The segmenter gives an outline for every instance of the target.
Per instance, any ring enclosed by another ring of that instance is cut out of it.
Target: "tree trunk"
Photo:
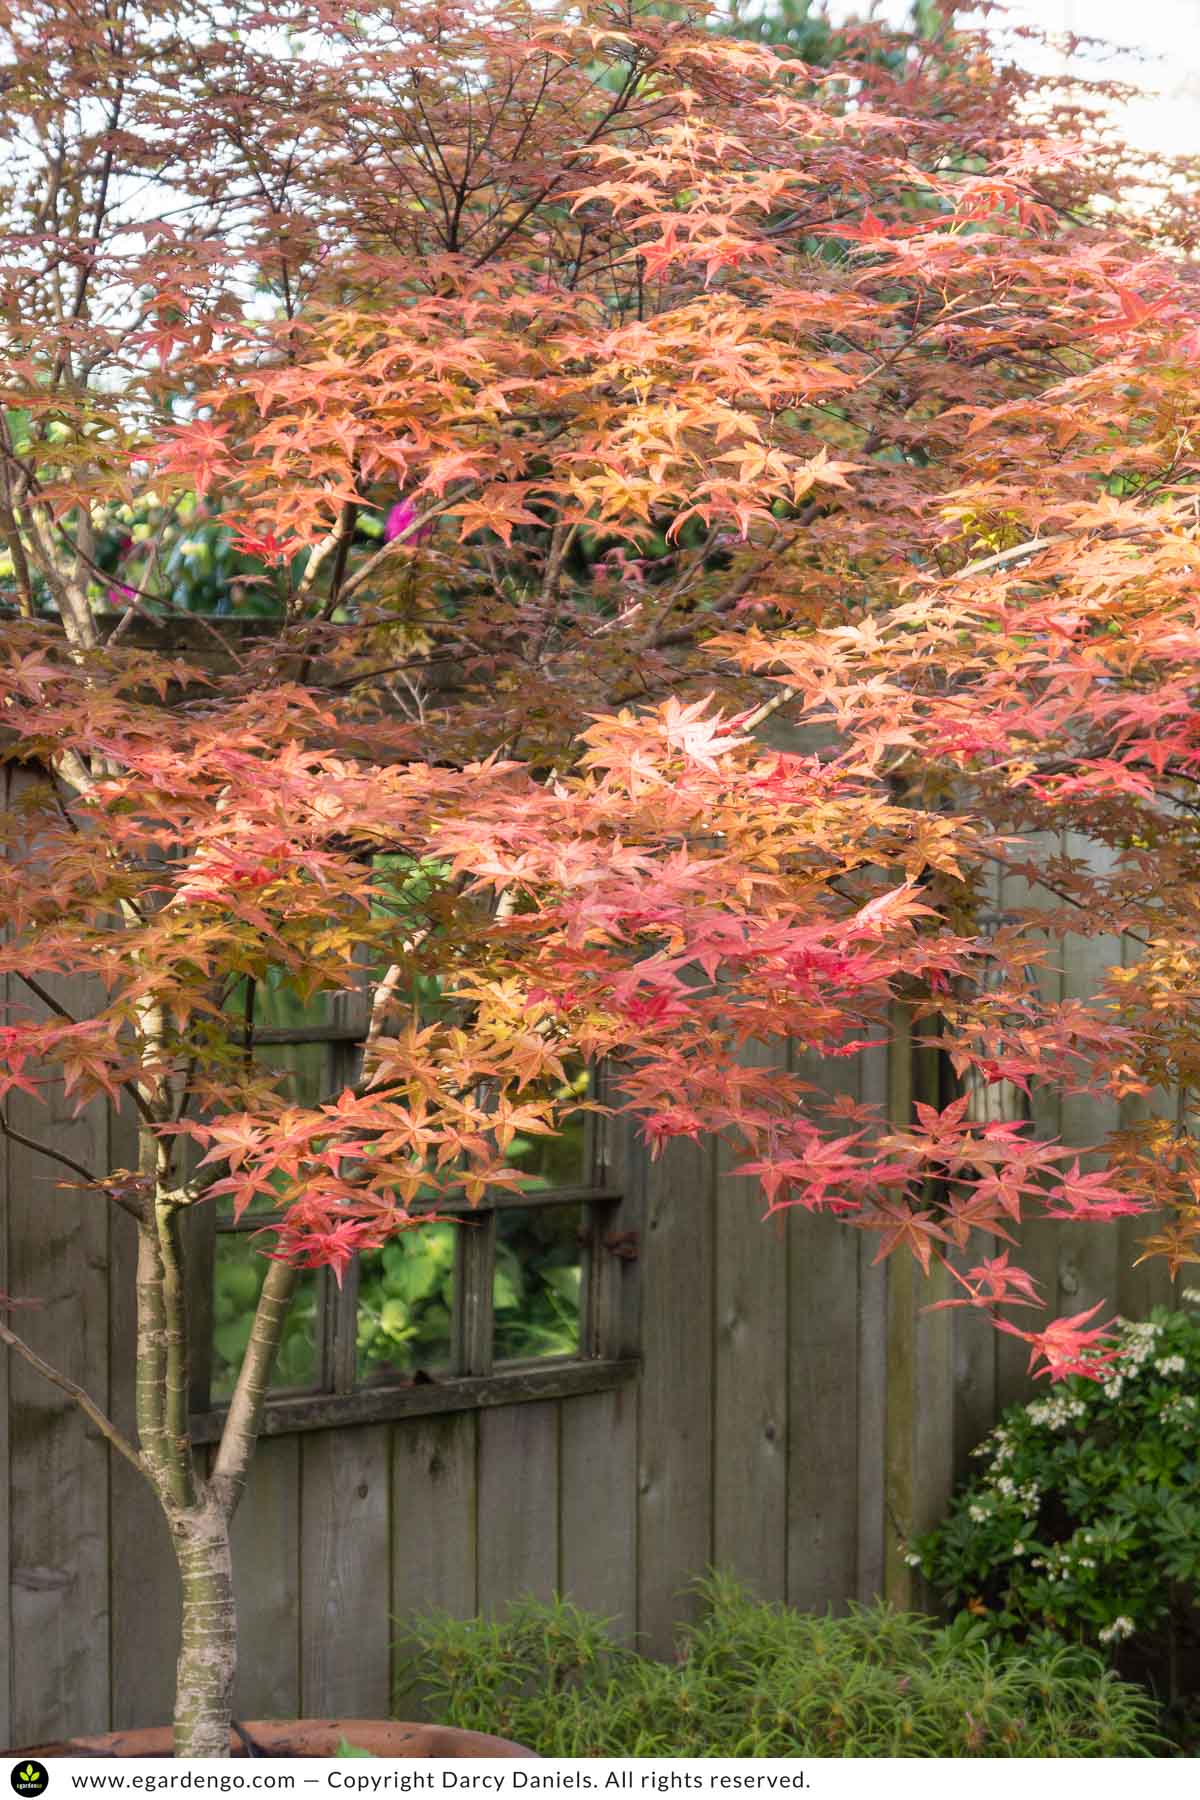
[[[233,1685],[237,1654],[237,1628],[228,1519],[213,1497],[207,1495],[201,1506],[168,1515],[181,1582],[182,1620],[174,1724],[176,1757],[228,1757]]]

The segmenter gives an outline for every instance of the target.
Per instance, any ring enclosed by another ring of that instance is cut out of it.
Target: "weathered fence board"
[[[765,1222],[763,1193],[756,1178],[730,1174],[734,1159],[723,1146],[717,1156],[715,1215],[715,1339],[713,1451],[714,1465],[713,1562],[746,1582],[765,1599],[782,1601],[787,1592],[788,1422],[789,1359],[784,1350],[788,1302],[788,1222],[782,1215]],[[786,1066],[787,1046],[781,1043],[744,1060]]]
[[[842,1606],[857,1593],[857,1534],[846,1514],[847,1500],[857,1492],[859,1446],[857,1408],[859,1341],[858,1286],[859,1236],[831,1217],[810,1217],[797,1213],[787,1219],[789,1329],[787,1346],[788,1394],[787,1601],[803,1609]],[[859,1096],[859,1072],[856,1061],[821,1059],[810,1052],[793,1057],[800,1078],[827,1092]]]
[[[296,1574],[301,1552],[300,1523],[300,1440],[296,1437],[266,1440],[260,1446],[233,1525],[233,1555],[239,1614],[239,1669],[234,1702],[239,1718],[294,1717],[300,1710],[301,1683],[299,1621],[295,1600]]]
[[[642,1252],[642,1372],[639,1388],[638,1511],[639,1634],[650,1655],[670,1655],[678,1621],[696,1615],[697,1599],[685,1590],[712,1557],[713,1475],[712,1409],[713,1399],[714,1156],[710,1146],[678,1141],[652,1166],[647,1183],[646,1218]]]
[[[477,1415],[470,1413],[435,1415],[408,1421],[393,1427],[392,1460],[392,1567],[391,1610],[395,1637],[394,1654],[400,1678],[395,1684],[399,1716],[420,1715],[423,1696],[403,1674],[404,1664],[414,1647],[404,1634],[404,1619],[414,1613],[440,1611],[468,1617],[477,1609]]]
[[[1163,1303],[1168,1294],[1164,1265],[1160,1259],[1139,1263],[1143,1240],[1157,1232],[1166,1221],[1162,1213],[1122,1219],[1118,1228],[1119,1307],[1122,1313],[1133,1319],[1144,1318],[1155,1303]],[[1178,1091],[1158,1089],[1149,1096],[1129,1096],[1120,1103],[1120,1126],[1127,1129],[1138,1122],[1151,1119],[1171,1121],[1172,1125],[1180,1125],[1187,1115],[1183,1097]],[[1122,941],[1122,964],[1127,968],[1133,967],[1143,953],[1143,947],[1127,935]],[[1199,1122],[1193,1112],[1190,1123],[1194,1132]]]
[[[611,1392],[566,1399],[561,1404],[561,1590],[565,1598],[612,1621],[614,1634],[624,1642],[633,1638],[637,1622],[637,1521],[636,1460],[637,1403],[634,1391],[624,1387]]]
[[[877,1247],[864,1232],[859,1240],[857,1282],[858,1334],[858,1376],[855,1400],[857,1421],[857,1488],[856,1493],[857,1599],[867,1603],[884,1591],[887,1524],[884,1500],[888,1354],[887,1347],[887,1268],[876,1260]],[[865,1051],[860,1060],[860,1099],[881,1108],[887,1104],[890,1060],[885,1046]]]
[[[390,1700],[390,1554],[391,1548],[389,1426],[369,1425],[346,1431],[311,1433],[301,1441],[302,1498],[299,1567],[290,1591],[300,1597],[300,1708],[305,1716],[388,1716]]]
[[[1022,1227],[1020,1265],[1032,1274],[1049,1307],[1055,1306],[1058,1277],[1058,1228],[1049,1222],[1034,1220]],[[995,1345],[997,1403],[1000,1409],[1031,1394],[1032,1384],[1027,1373],[1028,1353],[1016,1338],[1005,1337]],[[1001,913],[1034,905],[1057,905],[1056,897],[1045,888],[1031,887],[1025,878],[1007,873],[998,884],[998,908]],[[1047,1139],[1061,1137],[1063,1122],[1061,1100],[1057,1090],[1033,1084],[1031,1115],[1038,1135]],[[1063,963],[1052,943],[1049,956],[1037,969],[1037,986],[1046,1002],[1063,998]],[[1061,839],[1038,833],[1031,841],[1032,852],[1041,863],[1052,850],[1061,848]]]
[[[1112,1223],[1081,1229],[1069,1229],[1060,1234],[1057,1270],[1057,1296],[1047,1295],[1058,1313],[1072,1314],[1088,1303],[1080,1297],[1105,1298],[1114,1311],[1121,1283],[1119,1225]],[[1063,998],[1080,1001],[1096,991],[1109,967],[1122,963],[1122,941],[1114,935],[1067,939],[1063,963]],[[1118,1102],[1091,1095],[1065,1094],[1062,1101],[1061,1130],[1064,1142],[1082,1147],[1100,1145],[1119,1122]],[[1065,853],[1103,874],[1116,862],[1116,854],[1070,832],[1064,838]],[[1083,1158],[1085,1167],[1098,1167],[1098,1157]]]
[[[478,1482],[479,1518],[484,1527],[478,1534],[478,1603],[481,1611],[494,1614],[514,1594],[549,1599],[559,1586],[558,1494],[559,1476],[558,1433],[560,1404],[553,1400],[490,1409],[479,1416]]]
[[[10,1366],[10,1601],[13,1644],[30,1650],[14,1659],[12,1677],[13,1730],[20,1738],[34,1722],[51,1721],[51,1734],[102,1727],[109,1706],[107,1663],[90,1651],[95,1640],[106,1641],[109,1627],[108,1552],[108,1448],[101,1434],[70,1399],[22,1361]],[[106,1403],[108,1208],[94,1193],[60,1187],[78,1176],[14,1139],[9,1141],[9,1280],[14,1293],[41,1301],[16,1315],[19,1332],[32,1348]],[[80,1114],[58,1093],[47,1108],[15,1090],[6,1104],[15,1131],[48,1134],[57,1147],[88,1169],[106,1165],[108,1114],[95,1104]],[[31,1000],[30,1011],[46,1012]]]

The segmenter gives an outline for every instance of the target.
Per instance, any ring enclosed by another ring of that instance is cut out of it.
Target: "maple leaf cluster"
[[[891,1122],[738,1055],[783,1035],[832,1057],[884,1040],[898,1003],[969,1088],[1187,1094],[1200,1064],[1195,357],[1194,218],[1169,169],[1143,171],[1136,220],[1123,205],[1120,154],[1081,97],[1003,64],[980,33],[851,31],[831,68],[713,34],[700,8],[667,18],[636,0],[565,7],[269,0],[230,31],[225,9],[194,0],[94,15],[40,0],[0,19],[11,83],[0,272],[6,355],[0,505],[11,613],[0,680],[2,751],[28,778],[5,824],[3,966],[31,996],[4,1021],[8,1087],[127,1097],[176,1192],[183,1139],[202,1155],[190,1196],[279,1205],[278,1255],[335,1266],[448,1203],[512,1184],[512,1134],[555,1130],[564,1059],[609,1060],[651,1143],[721,1131],[775,1206],[822,1208],[952,1274],[956,1302],[992,1309],[1035,1297],[1002,1245],[1030,1214],[1097,1222],[1153,1205],[1171,1216],[1148,1244],[1177,1264],[1200,1253],[1192,1137],[1151,1127],[1068,1148],[961,1099]],[[297,1107],[254,1051],[253,992],[269,979],[303,998],[359,994],[371,1019],[361,1079],[315,1107]],[[190,619],[188,655],[150,649],[173,632],[191,519],[252,565],[258,636]],[[1118,944],[1097,993],[1064,1001],[1042,976],[1073,937]],[[1103,1361],[1080,1319],[1025,1335],[1054,1373]],[[45,1012],[55,976],[88,974],[104,991],[91,1019]],[[999,881],[1003,923],[982,928]]]

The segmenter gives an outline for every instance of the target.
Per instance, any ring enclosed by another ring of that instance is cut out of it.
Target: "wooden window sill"
[[[434,1377],[423,1381],[365,1387],[346,1394],[282,1395],[267,1401],[262,1422],[262,1436],[275,1437],[305,1431],[380,1422],[416,1416],[588,1394],[617,1388],[635,1379],[640,1367],[639,1358],[579,1359],[531,1362],[504,1366],[490,1375]],[[226,1409],[218,1408],[191,1418],[194,1443],[216,1443],[223,1427]]]

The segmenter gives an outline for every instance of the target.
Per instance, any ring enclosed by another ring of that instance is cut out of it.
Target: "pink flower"
[[[414,544],[426,541],[432,535],[433,527],[432,522],[428,522],[415,531],[409,531],[417,518],[417,510],[411,501],[401,500],[391,507],[386,518],[384,528],[384,541],[390,543],[402,537]]]

